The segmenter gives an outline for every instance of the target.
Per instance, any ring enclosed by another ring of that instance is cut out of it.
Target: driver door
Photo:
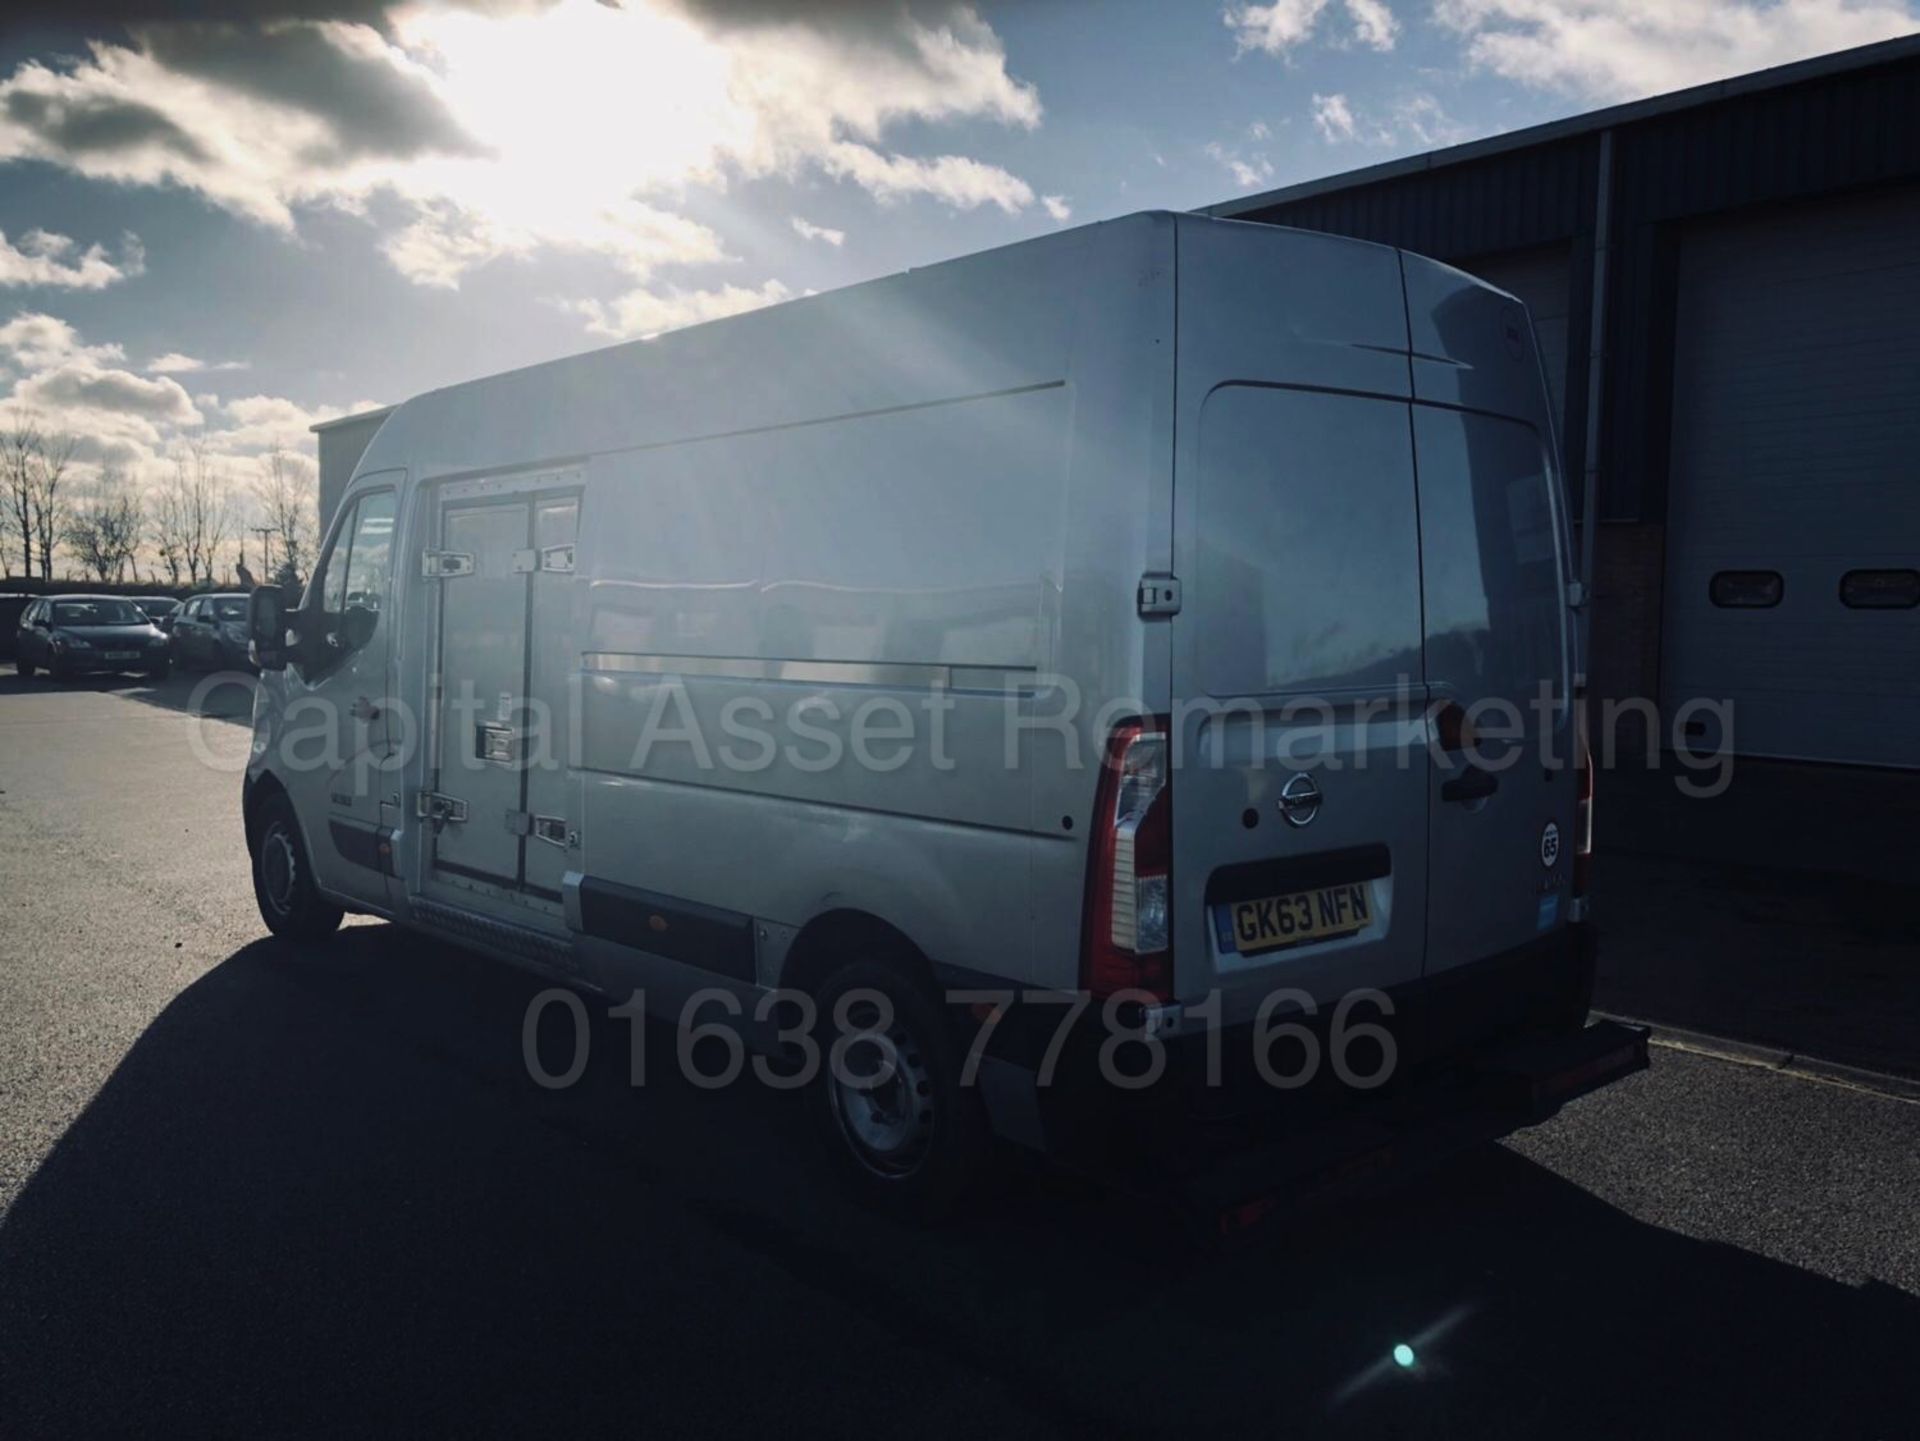
[[[393,564],[400,472],[365,476],[343,500],[326,549],[309,585],[299,618],[300,643],[288,669],[286,744],[297,811],[308,826],[308,852],[323,888],[336,894],[386,909],[392,869],[391,833],[383,821],[381,802],[398,781],[389,764],[394,700],[389,674]]]

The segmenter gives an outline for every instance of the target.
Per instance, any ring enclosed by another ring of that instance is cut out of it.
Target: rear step
[[[1648,1067],[1648,1029],[1603,1019],[1573,1034],[1521,1039],[1476,1055],[1461,1082],[1428,1093],[1410,1106],[1371,1115],[1356,1115],[1233,1157],[1181,1183],[1179,1199],[1188,1215],[1210,1236],[1232,1238],[1280,1213],[1296,1213],[1391,1182],[1400,1183],[1464,1150],[1549,1118],[1565,1103]]]

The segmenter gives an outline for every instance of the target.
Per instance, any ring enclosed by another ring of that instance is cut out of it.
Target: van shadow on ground
[[[204,719],[228,721],[247,724],[251,722],[255,678],[250,672],[235,670],[198,672],[176,669],[162,680],[131,674],[84,675],[56,681],[42,672],[25,679],[12,670],[0,670],[0,697],[46,695],[64,690],[114,694],[123,698]]]
[[[630,1087],[631,1029],[591,1001],[590,1061],[579,1085],[549,1092],[532,1083],[521,1060],[522,1021],[538,981],[384,926],[360,926],[320,952],[250,944],[180,995],[139,1041],[0,1222],[0,1435],[120,1431],[245,1434],[367,1431],[893,1434],[1137,1431],[1378,1436],[1894,1435],[1913,1420],[1910,1370],[1920,1305],[1888,1287],[1855,1287],[1643,1225],[1505,1149],[1482,1151],[1419,1187],[1276,1232],[1226,1257],[1182,1254],[1146,1214],[1081,1185],[1030,1177],[1010,1183],[982,1219],[921,1233],[849,1210],[811,1161],[799,1098],[749,1083],[705,1092],[679,1077],[671,1029],[646,1029],[646,1085]],[[570,1050],[565,1010],[543,1013],[546,1063],[559,1070]],[[1383,1360],[1402,1338],[1421,1347],[1411,1373]]]

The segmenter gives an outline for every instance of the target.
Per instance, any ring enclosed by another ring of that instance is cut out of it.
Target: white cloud
[[[844,244],[846,237],[845,231],[815,224],[799,216],[792,216],[789,221],[793,230],[802,237],[809,240],[817,240],[837,248]]]
[[[657,334],[749,311],[791,298],[792,292],[779,280],[769,280],[757,289],[728,284],[710,289],[686,289],[670,288],[657,292],[638,287],[608,303],[593,300],[574,302],[572,307],[587,320],[589,330],[617,339],[649,338]]]
[[[1773,3],[1746,3],[1742,0],[1435,0],[1435,20],[1466,38],[1468,60],[1475,66],[1532,87],[1553,90],[1596,101],[1617,101],[1663,92],[1914,32],[1920,25],[1920,16],[1903,0],[1777,0]]]
[[[197,372],[234,371],[248,368],[248,362],[231,360],[212,363],[178,352],[167,352],[150,360],[145,367],[148,374],[161,375]]]
[[[345,406],[305,406],[284,397],[257,394],[221,402],[211,397],[201,397],[215,417],[203,433],[209,450],[221,455],[254,456],[278,448],[297,453],[311,451],[314,441],[309,428],[317,423],[378,406],[376,402],[361,401]]]
[[[14,404],[38,411],[59,412],[69,411],[106,412],[136,416],[157,424],[189,426],[198,424],[202,418],[184,388],[169,378],[150,379],[122,369],[103,369],[81,359],[33,375],[17,383],[12,398]]]
[[[1237,52],[1257,51],[1281,58],[1314,35],[1328,8],[1329,0],[1273,0],[1269,3],[1230,5],[1223,13],[1223,21],[1234,34]],[[1381,52],[1394,49],[1399,24],[1384,0],[1338,0],[1350,27],[1346,39]]]
[[[1223,14],[1224,21],[1233,32],[1238,51],[1258,50],[1271,55],[1282,55],[1311,36],[1328,0],[1273,0],[1273,3],[1231,6]]]
[[[1248,139],[1252,141],[1264,141],[1271,138],[1271,128],[1263,121],[1256,120],[1248,126],[1246,133]]]
[[[1356,121],[1346,96],[1340,93],[1316,94],[1312,97],[1312,118],[1316,129],[1323,139],[1331,144],[1352,141],[1356,135]]]
[[[1390,8],[1381,0],[1344,0],[1353,28],[1353,38],[1362,45],[1382,52],[1394,49],[1398,31],[1398,23]]]
[[[42,370],[69,360],[79,360],[96,365],[125,360],[124,349],[118,344],[88,345],[82,342],[77,331],[65,321],[47,314],[35,312],[19,312],[0,328],[0,355],[13,367],[24,370]]]
[[[914,195],[930,195],[956,209],[967,210],[992,203],[1011,215],[1033,203],[1035,196],[1029,185],[1004,169],[958,155],[941,155],[930,159],[882,153],[866,145],[849,142],[835,142],[820,162],[829,174],[852,180],[883,204]]]
[[[1009,73],[1003,43],[966,5],[924,15],[900,5],[797,9],[745,24],[741,6],[632,0],[621,6],[570,0],[539,6],[418,0],[389,11],[385,28],[343,21],[284,20],[258,26],[163,23],[133,27],[130,43],[94,42],[79,60],[23,63],[0,81],[0,161],[35,158],[102,181],[183,187],[236,214],[291,232],[303,207],[331,206],[389,226],[381,248],[400,273],[423,285],[451,287],[478,264],[555,249],[603,255],[638,282],[662,266],[698,266],[730,258],[714,231],[668,208],[691,187],[722,189],[737,179],[822,175],[855,183],[883,203],[919,196],[962,210],[989,204],[1012,213],[1035,204],[1032,188],[1007,170],[961,154],[905,155],[886,143],[895,128],[977,121],[1031,130],[1042,118],[1037,92]]]
[[[0,287],[35,286],[95,291],[144,273],[145,253],[138,238],[130,232],[123,237],[118,260],[111,258],[103,245],[95,243],[82,252],[70,237],[36,228],[23,234],[17,245],[8,241],[4,232],[0,232]]]
[[[117,343],[87,343],[69,323],[45,313],[22,312],[0,327],[0,415],[31,412],[45,431],[76,437],[75,461],[86,471],[108,462],[129,471],[137,480],[155,480],[166,469],[168,455],[189,437],[203,442],[210,453],[233,459],[237,467],[277,445],[297,454],[311,454],[315,446],[307,428],[315,422],[369,406],[365,401],[350,407],[307,407],[286,398],[258,395],[227,401],[210,392],[192,396],[165,368],[140,375],[124,367],[124,348]],[[157,358],[157,363],[194,360],[175,351]],[[193,364],[203,370],[232,368],[236,362],[210,367]],[[190,368],[174,365],[172,370],[190,374]]]
[[[1041,197],[1042,205],[1048,215],[1057,223],[1065,224],[1072,218],[1072,207],[1066,196],[1057,195],[1045,195]]]
[[[1266,157],[1259,155],[1246,157],[1216,142],[1208,142],[1203,148],[1205,154],[1228,170],[1237,185],[1244,190],[1258,188],[1273,178],[1274,167]]]
[[[416,284],[454,289],[467,269],[506,256],[526,256],[544,246],[604,255],[635,279],[645,279],[657,266],[708,264],[730,259],[718,235],[703,224],[630,198],[610,201],[593,214],[579,216],[563,235],[501,221],[496,215],[447,200],[423,203],[415,220],[387,237],[381,248],[394,267]]]
[[[1435,147],[1455,145],[1472,138],[1479,132],[1456,121],[1448,115],[1439,100],[1429,93],[1419,92],[1402,97],[1391,108],[1391,134],[1395,140],[1412,142],[1424,147]]]
[[[1356,143],[1370,146],[1431,148],[1456,144],[1473,137],[1476,132],[1452,119],[1435,96],[1425,92],[1411,92],[1381,106],[1357,109],[1343,93],[1312,95],[1311,116],[1316,131],[1325,143],[1332,145]]]
[[[1263,158],[1259,158],[1252,165],[1237,160],[1230,162],[1230,168],[1237,184],[1249,188],[1264,184],[1272,179],[1274,172],[1272,164]]]

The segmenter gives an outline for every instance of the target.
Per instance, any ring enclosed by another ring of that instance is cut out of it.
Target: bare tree
[[[161,486],[155,498],[150,517],[150,535],[156,555],[167,574],[169,585],[177,589],[182,585],[185,574],[187,549],[185,507],[175,482],[177,476]]]
[[[284,586],[301,584],[312,561],[317,531],[317,489],[314,469],[304,458],[292,455],[277,445],[260,461],[260,473],[254,488],[265,526],[271,530],[280,558],[272,580]]]
[[[75,499],[62,536],[78,560],[101,582],[125,580],[130,572],[138,579],[134,558],[144,530],[143,508],[124,472],[112,466],[104,468],[95,482]]]
[[[42,580],[50,580],[55,549],[65,531],[69,499],[63,488],[78,441],[72,433],[42,434],[32,470],[30,491],[33,528]]]
[[[158,499],[154,537],[157,550],[177,585],[182,570],[193,587],[217,579],[222,555],[232,536],[235,519],[227,479],[205,447],[203,440],[197,437],[182,444],[174,453],[174,468]]]
[[[34,524],[34,489],[42,442],[39,420],[33,412],[17,410],[10,413],[5,429],[0,431],[0,502],[4,503],[4,521],[7,540],[19,545],[23,575],[32,577],[36,532]],[[6,571],[12,575],[10,552]]]

